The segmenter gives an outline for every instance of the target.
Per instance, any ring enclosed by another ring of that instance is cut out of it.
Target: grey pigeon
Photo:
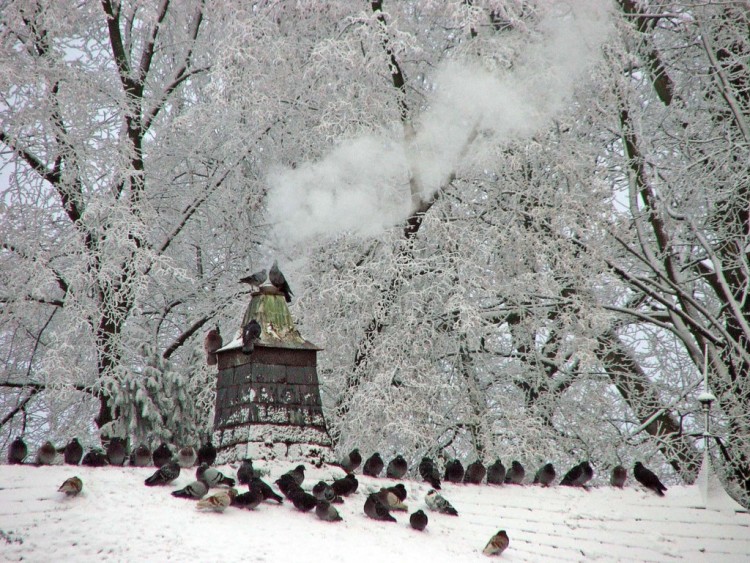
[[[10,445],[8,452],[8,464],[22,464],[28,454],[28,449],[26,443],[21,437],[16,437]]]
[[[75,476],[67,479],[61,485],[58,490],[60,492],[64,492],[68,496],[76,496],[82,491],[83,485],[82,481],[79,477]]]
[[[444,514],[456,516],[459,514],[447,499],[446,499],[435,490],[431,489],[426,495],[425,500],[427,507],[433,510]]]
[[[243,327],[242,338],[242,347],[241,349],[242,353],[248,355],[253,353],[256,341],[260,338],[262,330],[258,320],[252,319]]]
[[[305,475],[305,466],[301,464],[292,469],[285,474],[291,476],[298,485],[302,485],[304,481]]]
[[[633,475],[637,481],[645,487],[653,491],[660,496],[664,496],[664,492],[668,489],[662,484],[660,480],[652,471],[647,468],[640,462],[636,462],[633,469]]]
[[[56,456],[57,452],[54,446],[50,441],[45,441],[42,445],[37,451],[36,458],[36,465],[49,465],[53,464]]]
[[[269,485],[261,479],[257,477],[253,477],[249,486],[249,487],[260,491],[263,495],[265,500],[274,500],[280,504],[283,502],[283,498],[279,495],[274,492],[270,485]]]
[[[139,467],[144,467],[150,465],[152,458],[150,449],[145,444],[141,444],[132,452],[131,457],[131,465]]]
[[[390,461],[386,469],[386,477],[393,479],[401,479],[407,473],[408,469],[408,465],[406,461],[403,456],[399,454]]]
[[[627,471],[622,465],[618,465],[612,469],[610,482],[613,487],[623,488],[625,482],[627,477]]]
[[[214,468],[204,463],[196,469],[196,479],[205,481],[209,487],[215,487],[220,485],[224,485],[232,488],[235,484],[235,479],[226,476],[221,472]]]
[[[83,456],[83,448],[77,438],[73,438],[64,448],[64,463],[70,465],[79,465]]]
[[[419,531],[423,531],[426,527],[428,523],[428,517],[422,510],[418,510],[410,515],[410,524],[412,528]]]
[[[316,516],[321,520],[330,522],[334,522],[343,520],[336,508],[331,505],[328,501],[322,500],[318,500],[315,509]]]
[[[552,463],[548,463],[539,468],[539,469],[536,473],[532,484],[539,484],[546,487],[550,485],[554,480],[556,476],[556,472]]]
[[[509,538],[505,530],[501,530],[492,536],[483,550],[483,553],[488,556],[499,556],[509,545]]]
[[[215,462],[217,456],[217,452],[210,439],[198,449],[198,457],[197,461],[198,465],[205,463],[208,465],[213,465]]]
[[[487,468],[487,472],[486,479],[488,484],[496,485],[500,485],[504,483],[506,472],[506,468],[502,463],[500,459],[496,459],[496,461]]]
[[[384,467],[384,462],[378,452],[374,452],[365,462],[363,469],[363,474],[372,477],[378,478]]]
[[[330,485],[324,481],[319,481],[312,489],[312,493],[318,500],[322,500],[326,501],[330,503],[339,502],[343,502],[339,496],[335,493]]]
[[[377,493],[369,494],[364,505],[364,511],[367,516],[373,519],[377,520],[395,522],[397,521],[390,513],[389,509],[381,501]]]
[[[362,461],[362,458],[358,448],[354,448],[349,454],[345,455],[339,463],[340,467],[347,473],[353,473],[360,465]]]
[[[267,278],[267,273],[265,269],[263,269],[252,274],[244,277],[239,280],[241,284],[242,283],[257,287],[261,286],[265,282]]]
[[[291,302],[291,297],[293,294],[283,274],[278,267],[278,262],[275,260],[269,272],[269,279],[272,285],[276,287],[284,296],[287,303]]]
[[[506,473],[505,479],[505,483],[512,484],[521,484],[525,476],[525,470],[521,463],[516,460],[512,461],[511,467]]]
[[[180,473],[180,465],[175,461],[171,461],[161,467],[153,474],[144,481],[145,485],[149,486],[166,485],[178,478]]]
[[[480,460],[476,460],[467,467],[464,477],[464,483],[473,484],[481,484],[485,477],[486,473],[486,469]]]
[[[127,456],[126,443],[124,439],[120,437],[112,437],[107,445],[106,452],[107,459],[110,465],[117,466],[123,466]]]
[[[201,499],[206,495],[209,489],[208,485],[203,480],[196,480],[181,489],[171,492],[172,496],[179,498],[196,499]]]
[[[235,496],[232,500],[231,505],[250,510],[254,509],[264,501],[264,494],[259,490],[251,488],[246,492]]]
[[[445,467],[444,476],[444,480],[448,482],[457,483],[462,482],[465,473],[464,468],[459,459],[454,459],[447,462]]]
[[[334,480],[331,487],[336,495],[344,497],[354,493],[358,487],[358,482],[354,474],[350,473],[343,478]]]
[[[435,489],[440,489],[440,479],[438,470],[433,461],[428,457],[423,457],[418,467],[419,472],[424,481],[428,482]]]
[[[400,483],[398,484],[387,488],[387,490],[394,493],[401,502],[405,500],[407,496],[407,492],[405,486]]]
[[[252,481],[255,475],[252,459],[246,457],[242,462],[237,472],[237,479],[240,484],[249,485]]]
[[[204,348],[207,359],[207,365],[211,366],[218,364],[218,359],[216,353],[223,345],[223,341],[218,324],[216,327],[208,331],[204,339]]]
[[[162,442],[154,451],[152,455],[153,459],[153,463],[155,467],[161,467],[171,461],[173,457],[173,452],[165,442]]]
[[[183,468],[189,468],[194,466],[197,460],[197,452],[193,446],[186,446],[181,448],[178,452],[177,457],[178,464]]]

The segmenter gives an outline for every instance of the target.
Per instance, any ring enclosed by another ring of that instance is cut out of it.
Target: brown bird
[[[54,446],[50,441],[45,441],[42,445],[37,451],[36,460],[36,465],[49,465],[53,464],[56,456],[56,450]]]
[[[410,515],[410,523],[411,527],[419,531],[423,531],[426,527],[428,523],[428,517],[422,510],[418,510]]]
[[[223,344],[223,340],[221,336],[218,324],[214,329],[209,330],[206,335],[204,341],[204,349],[207,355],[207,365],[211,366],[216,365],[218,361],[216,351],[221,348]]]
[[[224,511],[232,502],[232,499],[236,497],[237,493],[236,489],[230,488],[231,489],[221,490],[211,496],[203,498],[197,502],[197,509],[204,511],[212,511],[220,513]]]
[[[483,551],[484,554],[490,556],[499,556],[509,545],[509,538],[505,530],[500,530],[490,539]]]
[[[82,481],[79,477],[75,476],[67,479],[61,485],[58,490],[60,492],[64,492],[68,496],[76,496],[81,492],[83,485]]]
[[[623,488],[625,482],[627,477],[627,471],[622,465],[618,465],[612,469],[610,484],[614,487]]]
[[[293,294],[285,277],[278,267],[278,262],[275,260],[269,272],[269,279],[272,285],[276,287],[284,296],[287,303],[291,302],[291,297]]]

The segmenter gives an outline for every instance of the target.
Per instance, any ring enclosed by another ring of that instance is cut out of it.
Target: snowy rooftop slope
[[[431,519],[424,534],[410,529],[405,513],[394,513],[399,523],[376,522],[365,517],[362,510],[367,491],[393,481],[360,477],[360,490],[339,507],[345,521],[333,524],[321,522],[312,514],[299,513],[288,501],[281,506],[265,503],[252,512],[231,507],[223,514],[198,513],[193,501],[173,498],[169,493],[193,480],[195,471],[184,470],[173,486],[148,488],[142,482],[154,469],[144,468],[33,467],[0,465],[0,561],[267,561],[342,562],[427,561],[431,563],[488,561],[480,552],[491,535],[501,528],[507,529],[511,545],[502,557],[508,561],[747,561],[750,553],[750,514],[696,508],[702,501],[697,487],[671,487],[664,499],[631,484],[622,491],[604,487],[587,491],[565,487],[444,485],[443,495],[459,510],[458,518],[426,511],[423,498],[429,487],[421,482],[406,481],[410,511],[423,507]],[[66,498],[56,490],[65,478],[77,474],[84,480],[84,490],[80,497]],[[318,480],[344,475],[338,468],[309,469],[303,486],[309,489]],[[292,467],[293,463],[275,462],[265,465],[259,461],[255,467],[270,469],[270,482]]]

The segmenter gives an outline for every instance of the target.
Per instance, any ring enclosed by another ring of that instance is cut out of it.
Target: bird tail
[[[227,485],[229,487],[234,487],[235,485],[235,480],[232,478],[224,476],[219,482],[219,484],[223,485]]]

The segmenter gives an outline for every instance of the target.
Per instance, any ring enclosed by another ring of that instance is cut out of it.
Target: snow
[[[562,487],[464,485],[444,484],[442,493],[460,513],[457,518],[428,511],[423,500],[430,486],[421,482],[406,480],[410,513],[421,507],[431,519],[424,533],[410,529],[407,514],[395,511],[398,524],[369,520],[362,511],[367,492],[395,482],[359,476],[360,490],[338,507],[345,521],[337,523],[320,522],[313,514],[300,513],[287,501],[281,506],[267,502],[252,511],[230,507],[222,514],[197,512],[194,501],[174,498],[169,493],[194,480],[194,470],[184,470],[171,486],[150,488],[142,483],[155,469],[130,467],[10,466],[0,466],[0,561],[267,561],[343,562],[426,561],[430,563],[488,561],[480,551],[497,529],[507,529],[511,545],[501,557],[508,561],[747,561],[750,550],[750,514],[704,508],[698,486],[671,487],[663,499],[629,482],[624,490],[602,487],[585,490]],[[319,480],[343,476],[341,469],[325,466],[319,469],[308,466],[304,487],[309,489]],[[291,461],[255,462],[255,467],[270,471],[269,483],[297,464]],[[82,478],[84,486],[81,496],[69,498],[56,490],[72,474]],[[234,475],[233,467],[219,466],[227,474]]]

